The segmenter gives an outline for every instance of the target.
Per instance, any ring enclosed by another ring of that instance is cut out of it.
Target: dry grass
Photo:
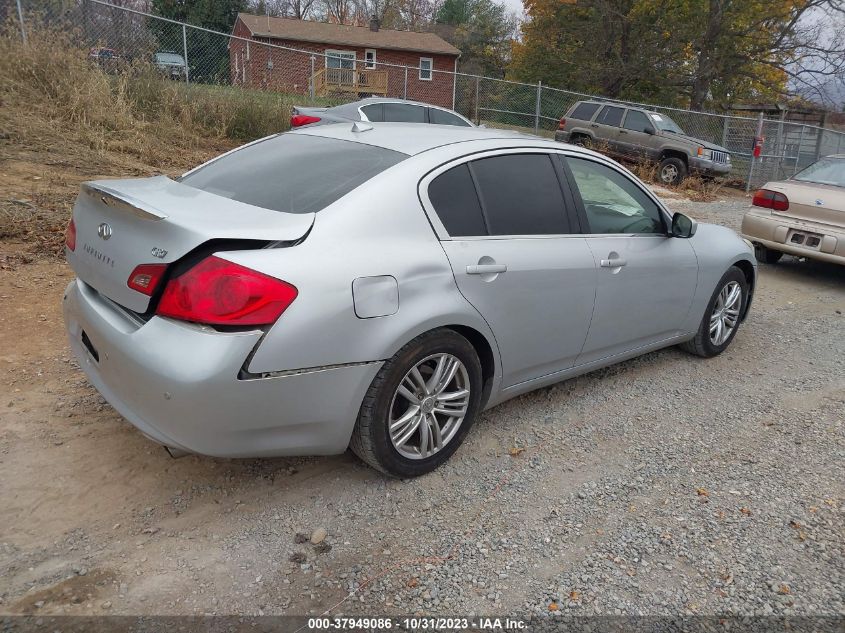
[[[149,64],[128,65],[118,74],[107,74],[89,62],[87,53],[72,33],[30,27],[28,45],[23,45],[16,30],[0,31],[0,267],[43,254],[62,255],[64,227],[80,183],[95,178],[145,176],[158,173],[177,174],[244,141],[284,130],[288,125],[291,102],[283,95],[245,93],[220,87],[189,86],[161,78]]]

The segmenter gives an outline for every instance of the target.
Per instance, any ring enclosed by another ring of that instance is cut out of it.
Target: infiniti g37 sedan
[[[91,382],[126,419],[172,452],[232,457],[342,453],[349,447],[365,462],[392,475],[413,476],[431,471],[456,451],[481,411],[517,395],[662,347],[678,344],[698,356],[711,357],[727,349],[747,313],[755,284],[756,266],[751,247],[730,230],[670,214],[641,182],[613,161],[582,148],[496,130],[382,123],[363,126],[343,123],[303,129],[262,139],[217,158],[173,180],[163,176],[84,183],[67,230],[66,255],[77,276],[64,293],[64,313],[70,344]]]

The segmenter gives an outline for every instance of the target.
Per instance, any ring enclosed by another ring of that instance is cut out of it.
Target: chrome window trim
[[[552,239],[580,237],[584,238],[605,237],[640,237],[649,238],[658,237],[665,238],[668,233],[589,233],[585,232],[561,234],[473,236],[451,236],[442,223],[428,195],[428,186],[436,177],[454,167],[483,158],[502,155],[532,153],[555,154],[563,156],[591,160],[615,170],[634,184],[652,200],[663,215],[665,226],[671,227],[671,215],[662,203],[650,190],[639,185],[635,176],[625,168],[617,165],[603,156],[584,153],[570,149],[540,146],[519,146],[515,147],[481,150],[450,160],[432,169],[420,179],[418,186],[418,195],[425,213],[439,241],[459,241],[505,239]]]
[[[562,152],[561,150],[551,147],[525,146],[515,147],[481,150],[456,158],[442,164],[428,172],[420,181],[418,187],[418,194],[425,212],[437,236],[440,241],[466,241],[489,240],[522,239],[548,239],[585,237],[583,233],[551,234],[529,234],[468,236],[451,236],[442,223],[428,195],[428,186],[438,176],[454,167],[485,158],[515,154],[540,154],[549,155]]]

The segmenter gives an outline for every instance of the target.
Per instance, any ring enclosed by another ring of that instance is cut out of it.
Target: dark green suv
[[[674,121],[664,114],[618,104],[593,101],[578,101],[561,120],[555,140],[604,150],[605,144],[607,153],[622,159],[652,161],[658,164],[658,176],[660,181],[666,184],[679,184],[690,172],[708,177],[725,176],[731,172],[731,156],[726,148],[686,135]]]

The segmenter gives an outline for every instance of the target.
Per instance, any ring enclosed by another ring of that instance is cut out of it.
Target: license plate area
[[[95,362],[99,363],[99,354],[97,350],[84,330],[81,333],[81,341],[83,345],[89,353]]]
[[[786,242],[788,244],[796,245],[813,250],[819,250],[824,236],[818,234],[795,230],[794,229],[789,231]]]

